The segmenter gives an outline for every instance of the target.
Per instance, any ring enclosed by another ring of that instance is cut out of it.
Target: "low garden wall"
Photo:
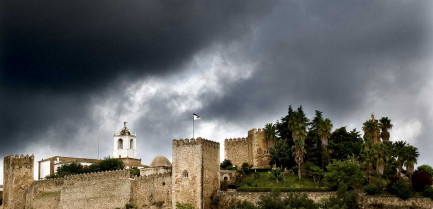
[[[363,209],[433,209],[433,201],[428,198],[411,198],[407,200],[402,200],[397,197],[385,197],[371,196],[360,194],[360,201]],[[228,191],[223,191],[217,192],[220,198],[219,203],[219,209],[226,209],[229,205],[239,201],[248,201],[255,204],[260,200],[260,196],[270,194],[270,192],[241,192],[234,190],[230,190]],[[334,192],[281,192],[281,197],[285,198],[292,194],[301,194],[305,193],[307,196],[309,198],[316,202],[320,202],[323,198],[328,198],[337,194]]]

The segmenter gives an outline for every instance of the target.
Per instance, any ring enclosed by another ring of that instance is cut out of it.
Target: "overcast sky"
[[[35,154],[36,161],[55,155],[92,158],[97,158],[99,140],[101,157],[112,155],[112,134],[121,130],[125,120],[132,131],[137,133],[137,154],[144,164],[149,164],[156,155],[164,155],[171,160],[171,139],[192,138],[192,112],[199,114],[202,119],[196,122],[195,134],[221,143],[221,159],[224,138],[245,137],[249,129],[262,127],[267,123],[276,121],[286,114],[289,106],[303,106],[310,119],[317,108],[333,121],[335,127],[360,128],[373,111],[377,117],[388,116],[394,125],[390,140],[404,140],[418,147],[420,152],[419,164],[433,164],[433,100],[431,96],[433,91],[433,4],[426,0],[336,1],[283,0],[277,1],[165,1],[69,0],[61,1],[45,0],[33,1],[7,0],[0,2],[0,164],[6,154]],[[1,165],[0,172],[1,183],[3,173]]]

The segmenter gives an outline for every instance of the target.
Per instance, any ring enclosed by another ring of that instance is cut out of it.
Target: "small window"
[[[133,142],[134,142],[132,138],[130,141],[130,149],[133,149],[133,144],[134,146]]]
[[[186,179],[188,176],[188,172],[186,171],[185,172],[184,170],[183,175]]]

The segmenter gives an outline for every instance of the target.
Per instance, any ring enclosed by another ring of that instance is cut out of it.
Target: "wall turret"
[[[6,209],[24,208],[26,201],[26,193],[33,181],[34,175],[33,176],[34,160],[34,155],[29,156],[29,155],[23,156],[25,155],[17,156],[9,155],[4,158],[4,175],[3,208]]]

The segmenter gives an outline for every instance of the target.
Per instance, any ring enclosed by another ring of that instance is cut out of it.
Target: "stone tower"
[[[172,208],[175,209],[177,202],[184,204],[190,204],[198,209],[211,208],[211,195],[217,191],[219,187],[219,155],[220,143],[215,142],[200,138],[197,139],[173,140],[172,169]]]
[[[3,208],[6,209],[24,208],[26,201],[26,193],[28,189],[32,183],[34,178],[33,172],[34,164],[34,155],[28,156],[9,155],[4,158],[4,175]]]
[[[113,157],[116,158],[136,158],[136,134],[131,134],[130,130],[126,127],[126,122],[124,122],[124,126],[122,130],[118,133],[114,133],[113,138]]]

